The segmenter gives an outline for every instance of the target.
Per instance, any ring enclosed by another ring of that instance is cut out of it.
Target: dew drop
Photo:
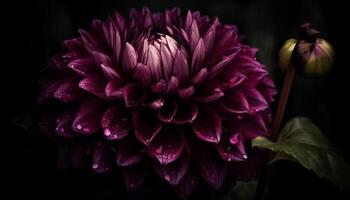
[[[107,127],[104,131],[104,135],[106,136],[110,136],[111,134],[111,132]]]
[[[82,129],[82,127],[79,123],[76,127],[78,130]]]
[[[169,175],[165,175],[164,178],[168,181],[170,181],[170,176]]]
[[[156,148],[156,150],[155,150],[157,154],[162,154],[164,150],[163,146],[159,146],[161,147]]]
[[[248,157],[248,156],[244,154],[244,155],[241,156],[245,159],[249,158]]]
[[[98,164],[97,163],[93,163],[92,167],[93,169],[97,169],[98,168]]]

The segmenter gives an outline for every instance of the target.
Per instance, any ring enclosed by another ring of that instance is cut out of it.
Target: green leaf
[[[302,117],[297,117],[287,122],[287,123],[280,133],[278,140],[275,143],[263,137],[257,137],[252,142],[252,146],[269,149],[277,153],[272,162],[279,160],[289,160],[296,161],[306,168],[315,172],[320,178],[325,178],[334,183],[341,188],[346,189],[344,188],[350,189],[350,168],[343,157],[321,132],[319,128],[314,125],[309,119]]]
[[[247,181],[249,182],[238,181],[234,187],[233,187],[229,193],[230,194],[225,195],[221,200],[253,200],[256,192],[257,185],[257,181]]]

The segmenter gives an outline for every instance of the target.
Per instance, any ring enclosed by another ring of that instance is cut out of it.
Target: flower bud
[[[303,72],[308,75],[312,75],[316,76],[319,75],[323,75],[330,71],[333,63],[334,57],[334,52],[333,48],[329,42],[324,39],[320,38],[320,34],[317,30],[313,29],[309,23],[305,23],[307,24],[302,25],[300,29],[299,37],[300,37],[295,50],[293,54],[293,63],[299,72]]]
[[[279,52],[279,66],[283,72],[286,72],[291,67],[291,59],[293,51],[297,43],[297,40],[295,39],[289,39],[284,43]]]

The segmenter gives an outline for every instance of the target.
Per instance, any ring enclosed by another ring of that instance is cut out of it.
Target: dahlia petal
[[[98,131],[100,128],[100,122],[103,112],[102,113],[103,108],[101,104],[101,103],[96,100],[91,100],[87,102],[86,102],[81,105],[79,109],[72,125],[73,130],[80,133],[85,134],[91,134]]]
[[[106,173],[110,171],[111,171],[113,164],[111,156],[111,152],[109,152],[109,150],[102,142],[98,142],[93,149],[92,158],[92,168],[95,172],[100,173]]]
[[[107,78],[112,80],[115,79],[120,79],[121,76],[120,75],[116,70],[111,67],[112,65],[112,63],[109,57],[106,55],[100,52],[96,52],[96,50],[93,54],[95,58],[96,63],[98,63],[98,64],[101,68]]]
[[[187,14],[185,21],[185,30],[188,32],[190,32],[190,28],[192,24],[193,20],[191,11],[188,11]]]
[[[143,165],[140,164],[135,166],[124,168],[123,172],[125,185],[126,185],[127,190],[134,190],[138,188],[145,180],[147,175],[147,171],[145,170]]]
[[[141,63],[138,63],[135,69],[133,76],[133,78],[141,83],[142,85],[147,86],[150,84],[151,80],[151,73],[149,67]]]
[[[89,58],[80,58],[82,59],[77,59],[70,62],[67,66],[73,70],[78,74],[84,77],[86,77],[91,74],[96,72],[97,70],[96,64],[94,63],[93,59]]]
[[[179,83],[179,81],[177,77],[173,76],[172,75],[168,81],[167,86],[167,91],[165,92],[170,93],[171,93],[175,92],[178,87]]]
[[[149,67],[153,78],[158,81],[163,77],[160,55],[158,50],[157,50],[155,46],[151,45],[149,45],[147,55],[147,60],[146,65]]]
[[[208,55],[209,52],[213,49],[215,38],[215,34],[216,24],[213,24],[206,33],[203,38],[206,51],[206,55]]]
[[[60,85],[62,81],[56,81],[51,83],[50,83],[46,85],[39,95],[37,99],[37,101],[39,104],[43,104],[47,103],[48,100],[53,97],[53,95],[57,89]]]
[[[214,77],[219,73],[232,61],[235,56],[235,53],[227,57],[224,57],[219,63],[215,65],[210,68],[209,69],[208,73],[210,78],[213,78]]]
[[[223,138],[217,146],[217,150],[222,159],[226,161],[242,161],[246,159],[247,157],[245,150],[244,143],[244,138],[238,133],[232,133],[229,138]]]
[[[226,81],[224,77],[223,79],[224,79],[221,84],[221,87],[224,89],[229,89],[241,84],[241,83],[247,79],[247,78],[248,77],[243,74],[239,72],[236,72],[230,76],[229,77]]]
[[[127,42],[124,48],[123,57],[123,69],[125,73],[131,73],[134,69],[136,67],[137,61],[137,54],[134,48],[131,44]]]
[[[197,104],[196,106],[195,104],[188,102],[179,102],[177,111],[175,117],[174,115],[173,123],[178,124],[190,123],[194,121],[196,119],[198,112]]]
[[[174,127],[170,128],[166,127],[163,127],[161,131],[147,147],[147,150],[149,154],[157,159],[161,165],[166,165],[173,162],[177,159],[178,159],[181,154],[185,144],[184,137],[182,131]]]
[[[269,106],[266,100],[262,94],[257,90],[254,88],[247,88],[244,90],[249,104],[250,110],[251,112],[255,112],[266,109]]]
[[[162,127],[162,124],[157,117],[154,111],[150,109],[146,108],[140,108],[134,115],[134,119],[133,119],[136,138],[142,143],[146,145],[149,145],[150,143],[154,138],[160,131]]]
[[[67,138],[71,138],[74,137],[74,132],[71,127],[76,113],[76,110],[74,109],[67,109],[56,121],[56,133],[60,136]]]
[[[203,107],[199,109],[197,118],[193,121],[192,125],[194,132],[198,138],[204,141],[215,143],[219,143],[220,141],[221,136],[222,132],[222,123],[219,115],[212,109],[208,107]]]
[[[180,82],[185,81],[188,79],[189,75],[189,68],[186,56],[185,55],[181,50],[178,50],[174,59],[174,61],[173,72],[176,77],[178,77]]]
[[[130,120],[128,116],[124,107],[118,104],[116,104],[108,109],[104,114],[102,117],[101,124],[102,127],[105,135],[107,139],[112,140],[118,140],[123,138],[128,134],[130,126]]]
[[[187,173],[182,179],[178,186],[176,187],[176,191],[180,199],[185,199],[191,194],[193,190],[198,187],[199,182],[198,178],[191,174],[192,173]]]
[[[194,52],[198,45],[199,39],[200,41],[200,36],[198,26],[196,20],[193,20],[190,28],[190,31],[188,32],[190,36],[190,42],[191,52]],[[204,42],[203,45],[203,51],[205,47],[204,46]]]
[[[80,29],[79,31],[80,35],[81,38],[84,43],[84,46],[88,52],[92,52],[91,53],[96,50],[100,50],[101,48],[100,44],[99,46],[99,41],[97,40],[95,36],[94,36],[88,32],[84,30]]]
[[[199,166],[200,168],[200,172],[203,179],[212,187],[216,189],[219,189],[222,185],[228,171],[227,170],[227,166],[225,165],[216,158],[213,154],[209,154],[209,152],[205,153],[202,153]]]
[[[105,88],[105,94],[106,96],[111,98],[111,97],[119,99],[119,98],[123,98],[123,89],[124,85],[123,82],[117,79],[109,81]]]
[[[83,49],[83,44],[81,40],[77,38],[72,38],[74,39],[65,40],[64,42],[64,46],[70,51],[82,51]]]
[[[167,84],[165,80],[160,80],[160,81],[152,85],[151,88],[152,92],[156,94],[162,94],[166,92],[167,90]]]
[[[79,87],[99,97],[103,99],[106,99],[105,91],[105,87],[107,83],[107,80],[104,78],[100,76],[91,76],[84,79],[79,82]]]
[[[83,91],[78,87],[78,82],[79,81],[70,79],[71,80],[66,80],[62,82],[54,93],[53,96],[57,99],[64,102],[70,102],[78,100],[82,98],[84,94],[83,95]]]
[[[127,107],[131,107],[135,106],[139,104],[143,97],[143,93],[139,87],[138,85],[131,83],[132,84],[127,84],[123,89],[123,97]]]
[[[267,118],[260,113],[257,113],[257,114],[249,116],[244,120],[243,125],[244,129],[243,129],[245,136],[246,137],[251,140],[258,136],[263,136],[268,137],[269,132],[268,123],[269,123]]]
[[[188,170],[189,165],[189,161],[187,156],[184,155],[179,158],[179,159],[172,163],[166,165],[162,165],[158,163],[155,164],[154,169],[157,174],[161,177],[165,179],[170,185],[174,186],[179,185],[182,179],[187,172]]]
[[[173,119],[177,111],[177,105],[176,101],[168,100],[169,101],[165,101],[164,105],[161,108],[158,113],[158,115],[159,119],[163,122],[171,122]]]
[[[178,89],[178,94],[181,99],[183,99],[190,98],[195,92],[195,88],[192,86],[190,86],[186,88],[182,88]]]
[[[131,139],[124,139],[117,145],[116,158],[117,156],[116,162],[118,166],[122,166],[123,167],[135,165],[137,163],[142,160],[143,154],[140,148],[136,143],[136,141],[132,141]]]
[[[194,50],[192,58],[191,67],[192,65],[191,71],[192,69],[191,73],[194,74],[198,72],[202,67],[203,69],[203,65],[205,57],[205,48],[204,43],[202,37],[197,44]]]
[[[163,68],[162,66],[165,79],[167,80],[169,79],[171,74],[173,71],[172,66],[173,68],[173,58],[168,47],[165,44],[161,43],[160,48],[160,57],[162,62]]]
[[[249,111],[250,107],[247,99],[246,96],[239,91],[233,90],[226,92],[224,98],[223,96],[223,101],[220,107],[225,111],[231,113],[245,113]]]
[[[206,68],[202,68],[192,79],[192,83],[195,85],[200,84],[207,78],[207,70]]]
[[[178,50],[179,49],[175,40],[167,35],[165,36],[167,44],[167,45],[170,51],[172,58],[175,58],[176,54]]]
[[[203,102],[211,102],[216,100],[222,97],[223,95],[224,97],[224,92],[219,88],[214,88],[216,89],[212,90],[210,94],[206,94],[205,96],[194,96],[193,98],[198,101]]]

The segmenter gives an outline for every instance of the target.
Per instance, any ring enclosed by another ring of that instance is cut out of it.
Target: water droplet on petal
[[[97,169],[98,168],[98,164],[97,163],[93,163],[92,167],[93,169]]]
[[[76,127],[78,130],[82,129],[82,127],[79,123]]]
[[[248,157],[248,156],[244,154],[244,155],[241,156],[245,159],[249,158]]]
[[[111,132],[107,127],[104,131],[104,135],[106,136],[110,136],[111,134]]]
[[[168,181],[170,181],[170,176],[169,175],[165,175],[164,178]]]
[[[157,154],[162,154],[164,150],[163,146],[159,146],[161,147],[156,148],[156,150],[155,150]]]

